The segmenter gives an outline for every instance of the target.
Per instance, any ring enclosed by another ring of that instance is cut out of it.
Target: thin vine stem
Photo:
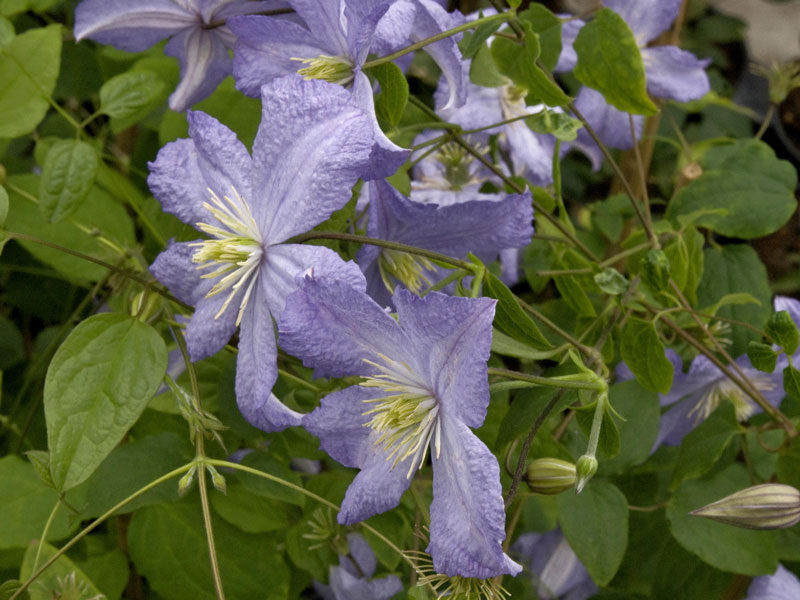
[[[43,546],[46,542],[46,538],[56,514],[62,503],[62,498],[60,496],[54,506],[46,522],[38,544],[37,549],[32,568],[32,572],[36,570],[40,560]]]
[[[558,377],[543,377],[500,368],[488,367],[488,374],[509,378],[539,386],[555,387],[569,389],[582,389],[600,391],[606,389],[606,386],[593,382],[581,381],[562,379]]]

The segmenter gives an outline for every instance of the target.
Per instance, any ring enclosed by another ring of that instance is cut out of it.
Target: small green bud
[[[573,463],[555,458],[540,458],[531,462],[527,469],[526,482],[532,492],[547,495],[556,495],[574,486],[576,481],[576,468]]]
[[[800,344],[800,333],[797,326],[787,311],[780,311],[773,314],[769,319],[766,325],[766,331],[784,350],[789,355],[794,354]]]
[[[193,483],[196,472],[196,465],[193,465],[186,474],[182,476],[178,483],[178,491],[179,495],[183,495],[189,490]]]
[[[642,258],[642,279],[652,288],[656,291],[663,291],[668,287],[670,275],[670,265],[669,260],[665,252],[659,249],[652,249]]]
[[[598,466],[598,461],[594,456],[584,455],[577,460],[576,467],[577,480],[575,486],[576,494],[580,493],[588,481],[593,477],[597,470]]]
[[[692,515],[704,517],[727,524],[743,528],[764,530],[791,527],[800,521],[800,491],[789,485],[774,483],[767,483],[746,488],[708,505],[690,512]]]
[[[227,490],[225,477],[221,474],[211,465],[206,465],[207,470],[211,477],[213,485],[216,489],[226,495],[226,490]]]

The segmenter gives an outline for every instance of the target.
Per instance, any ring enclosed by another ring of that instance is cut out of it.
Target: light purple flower
[[[797,600],[800,596],[800,581],[795,574],[784,567],[780,563],[775,573],[770,575],[754,577],[751,583],[745,600]]]
[[[691,53],[674,46],[647,47],[648,43],[669,28],[678,15],[682,0],[605,0],[603,4],[617,13],[625,20],[637,41],[645,68],[647,90],[652,96],[684,102],[701,98],[711,89],[705,69],[711,61],[698,59]],[[605,145],[615,148],[626,149],[633,146],[628,115],[607,104],[599,92],[583,88],[576,99],[576,105]],[[562,52],[555,70],[559,72],[573,69],[578,60],[572,44],[585,22],[574,18],[562,25]],[[588,133],[582,130],[578,133],[577,147],[588,154],[595,169],[602,163],[602,154]],[[643,117],[636,115],[634,119],[638,137],[641,132]]]
[[[569,545],[559,528],[543,534],[529,533],[521,535],[512,547],[512,551],[523,559],[523,563],[532,576],[538,597],[542,600],[585,600],[598,591],[588,572]]]
[[[375,116],[372,84],[362,69],[369,53],[379,47],[392,46],[397,40],[376,41],[376,29],[383,18],[382,30],[403,32],[410,28],[406,42],[410,44],[413,39],[429,37],[447,28],[452,19],[438,4],[425,0],[402,0],[393,5],[391,1],[378,2],[367,0],[331,0],[325,3],[314,0],[289,0],[290,4],[306,21],[308,28],[271,17],[246,16],[231,20],[230,27],[238,36],[234,58],[234,72],[238,88],[249,95],[257,95],[262,84],[274,78],[291,73],[298,73],[307,79],[319,78],[348,87],[358,105],[373,118],[376,144],[373,150],[371,178],[389,176],[407,159],[408,151],[391,142],[380,129]],[[458,92],[462,87],[461,57],[454,40],[448,39],[429,46],[427,50],[439,64]],[[464,102],[456,93],[453,103]]]
[[[469,429],[481,426],[485,418],[489,399],[486,361],[489,357],[495,301],[485,298],[457,298],[434,292],[422,298],[400,289],[393,297],[399,323],[363,292],[364,282],[357,288],[338,281],[307,276],[289,300],[279,329],[282,348],[299,357],[320,376],[359,375],[366,381],[326,396],[314,412],[304,417],[303,426],[320,439],[322,449],[346,466],[361,469],[347,491],[337,521],[349,525],[395,507],[410,484],[413,473],[424,465],[429,449],[433,465],[433,495],[428,553],[432,555],[435,571],[452,576],[486,578],[505,573],[516,574],[521,568],[502,551],[505,517],[497,458]]]
[[[276,0],[264,1],[236,0],[83,0],[76,9],[74,33],[77,41],[87,38],[124,50],[134,52],[145,50],[164,38],[171,38],[165,48],[165,54],[179,58],[182,80],[168,102],[174,111],[183,111],[212,93],[219,83],[232,72],[232,62],[229,56],[235,37],[225,24],[227,19],[234,16],[284,8],[287,3]]]
[[[270,392],[277,376],[276,353],[273,318],[279,318],[299,272],[313,266],[315,270],[352,282],[361,280],[359,268],[326,248],[283,243],[288,239],[312,228],[349,201],[352,187],[366,167],[373,140],[371,123],[343,89],[323,81],[308,82],[289,76],[264,87],[262,95],[263,115],[251,156],[232,131],[202,112],[188,113],[190,139],[182,139],[166,145],[150,165],[149,187],[164,209],[207,234],[209,239],[186,243],[172,243],[151,265],[151,272],[181,300],[196,307],[185,333],[191,360],[199,360],[220,351],[241,323],[235,392],[241,412],[252,424],[269,431],[300,423],[300,415],[281,404]]]
[[[402,243],[464,259],[470,251],[486,262],[494,261],[504,248],[526,246],[533,235],[533,212],[530,193],[505,195],[501,200],[469,200],[447,206],[415,202],[402,195],[384,180],[370,182],[369,196],[370,204],[367,234],[371,237]],[[444,277],[448,272],[425,259],[409,254],[367,244],[362,247],[356,259],[366,276],[368,293],[382,306],[389,306],[391,293],[398,282],[418,295],[426,284],[432,284]]]
[[[339,566],[331,566],[329,570],[329,585],[323,585],[316,582],[314,587],[324,600],[388,600],[403,589],[402,583],[398,577],[393,575],[381,578],[372,578],[377,566],[375,555],[366,540],[359,533],[351,533],[347,536],[350,558],[340,555]]]

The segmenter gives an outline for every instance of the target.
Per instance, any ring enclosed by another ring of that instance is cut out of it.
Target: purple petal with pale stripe
[[[181,69],[181,81],[169,100],[169,107],[176,112],[182,112],[212,93],[223,79],[232,73],[232,63],[226,45],[216,32],[197,27],[178,32],[165,46],[165,54],[178,58]]]
[[[560,529],[556,529],[543,534],[527,533],[520,536],[512,547],[512,551],[520,555],[531,574],[539,596],[543,600],[585,600],[597,592],[597,588],[586,569],[569,546]]]
[[[373,141],[371,120],[352,103],[349,93],[340,86],[323,81],[305,81],[297,76],[286,76],[263,88],[262,99],[262,121],[253,145],[253,187],[260,193],[259,202],[264,208],[263,214],[256,216],[261,231],[270,244],[278,243],[298,234],[307,232],[349,201],[352,187],[366,170]]]
[[[444,413],[441,417],[442,450],[438,458],[432,447],[434,477],[433,482],[433,499],[430,509],[430,543],[427,550],[433,558],[435,571],[451,576],[459,575],[467,577],[487,578],[502,574],[515,575],[523,569],[503,552],[505,514],[497,460],[488,449],[456,416]]]
[[[236,80],[237,89],[252,97],[260,97],[262,85],[279,77],[295,73],[306,65],[292,58],[315,58],[322,54],[330,54],[330,50],[320,45],[321,42],[302,26],[285,20],[264,16],[253,15],[233,18],[229,22],[229,27],[237,36],[233,61],[233,73]]]
[[[124,50],[134,52],[145,50],[161,40],[174,34],[184,28],[192,27],[200,23],[199,15],[182,8],[176,3],[170,0],[138,0],[134,3],[127,0],[85,0],[76,7],[74,32],[77,41],[87,38]]]
[[[691,53],[674,46],[659,46],[650,48],[645,48],[641,51],[646,73],[648,92],[654,96],[684,102],[701,98],[710,91],[710,84],[705,69],[711,60],[700,60]]]
[[[348,56],[349,47],[344,26],[345,20],[344,13],[346,0],[288,0],[292,7],[303,19],[316,39],[319,40],[320,46],[328,49],[327,54],[338,56]]]

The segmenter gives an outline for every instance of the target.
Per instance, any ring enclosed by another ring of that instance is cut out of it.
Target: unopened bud
[[[791,527],[800,521],[800,491],[789,485],[774,483],[767,483],[744,489],[689,513],[693,515],[705,517],[727,524],[744,528],[764,530]]]
[[[577,480],[575,486],[576,494],[580,493],[588,481],[593,477],[597,470],[598,466],[598,461],[594,456],[584,455],[577,460],[576,467]]]
[[[527,469],[526,482],[531,491],[535,493],[549,495],[556,495],[574,486],[576,481],[576,468],[573,463],[555,458],[540,458],[531,462]]]
[[[179,495],[183,495],[189,490],[193,483],[196,471],[196,466],[193,465],[186,474],[182,476],[178,483],[178,491]]]
[[[206,465],[209,474],[210,474],[214,487],[219,491],[225,494],[227,489],[225,477],[221,474],[211,465]]]

